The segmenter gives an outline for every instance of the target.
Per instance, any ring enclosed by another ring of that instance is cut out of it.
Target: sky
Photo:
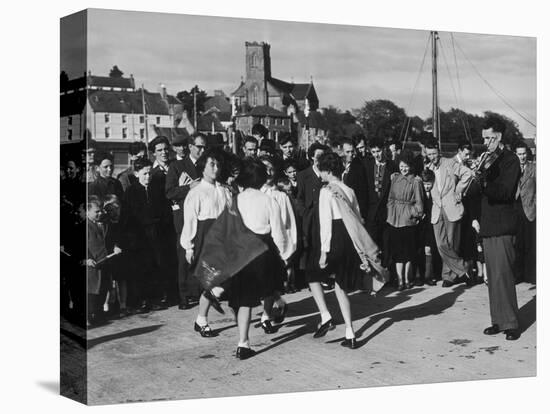
[[[84,58],[78,51],[83,42],[87,43],[87,67],[94,75],[108,75],[110,68],[115,64],[128,76],[133,73],[136,83],[153,92],[163,83],[171,95],[197,85],[211,94],[218,88],[228,95],[236,89],[245,73],[245,41],[265,41],[271,45],[272,75],[277,78],[298,83],[313,81],[322,107],[333,105],[345,111],[360,107],[366,101],[374,99],[388,99],[403,107],[408,115],[425,118],[431,115],[431,61],[429,49],[423,67],[422,62],[429,37],[429,31],[419,30],[291,22],[90,9],[87,18],[88,36],[84,38],[72,28],[73,24],[62,25],[61,69],[69,73],[70,78],[82,75]],[[486,110],[501,113],[516,121],[525,137],[534,137],[536,128],[517,114],[495,94],[483,79],[487,81],[507,103],[536,126],[536,38],[439,32],[439,102],[442,110],[458,107],[467,112],[479,114]]]

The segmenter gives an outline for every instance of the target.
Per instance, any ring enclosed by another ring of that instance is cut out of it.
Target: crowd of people
[[[508,340],[519,337],[514,282],[535,280],[535,166],[527,144],[520,142],[510,151],[501,140],[505,129],[500,120],[489,119],[483,131],[487,152],[475,155],[471,143],[459,143],[454,157],[444,158],[435,139],[421,142],[416,153],[400,148],[395,142],[360,137],[340,139],[334,148],[316,140],[305,150],[298,147],[290,134],[281,134],[276,142],[267,138],[265,128],[258,124],[243,141],[237,154],[227,149],[207,146],[206,137],[200,134],[170,140],[160,135],[146,145],[140,141],[129,144],[129,167],[115,177],[113,155],[100,152],[93,141],[87,141],[80,160],[74,156],[63,159],[61,187],[62,307],[90,327],[106,319],[176,307],[182,310],[198,307],[193,330],[206,339],[217,335],[208,324],[209,309],[225,312],[222,302],[226,300],[238,323],[237,357],[242,360],[255,355],[249,344],[251,309],[263,303],[260,325],[267,334],[275,332],[284,319],[288,307],[283,294],[309,288],[321,317],[313,336],[319,338],[335,327],[324,293],[333,289],[344,321],[345,338],[341,345],[354,349],[356,344],[349,293],[359,289],[376,291],[383,279],[400,291],[423,285],[449,287],[459,284],[488,283],[492,324],[484,333],[493,334],[506,330]],[[222,234],[227,245],[240,236],[260,246],[234,260],[243,264],[223,282],[209,288],[198,276],[210,256],[217,254],[205,248],[219,232],[214,225],[221,220],[240,220],[239,234]]]

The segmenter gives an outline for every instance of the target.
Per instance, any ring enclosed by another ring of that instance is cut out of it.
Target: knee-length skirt
[[[227,292],[229,306],[234,309],[241,307],[254,307],[259,305],[262,298],[273,295],[277,291],[282,291],[284,283],[285,272],[284,263],[279,254],[278,250],[273,241],[270,234],[257,234],[258,238],[268,246],[267,250],[256,258],[230,279],[229,288]]]
[[[360,275],[359,269],[361,262],[359,257],[342,219],[332,220],[332,230],[330,247],[330,251],[327,255],[327,272],[330,274],[335,274],[335,282],[343,289],[347,291],[353,290],[356,285],[357,279]]]

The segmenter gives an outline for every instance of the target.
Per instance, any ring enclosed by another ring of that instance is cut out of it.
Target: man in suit
[[[129,186],[137,181],[133,165],[137,159],[145,156],[147,151],[146,145],[143,142],[137,141],[129,144],[128,154],[129,156],[129,167],[120,173],[117,178],[120,182],[122,186],[125,192]]]
[[[516,200],[515,204],[519,217],[519,224],[516,245],[517,265],[516,282],[526,281],[532,283],[536,283],[536,164],[532,161],[528,160],[528,148],[526,143],[523,141],[516,145],[515,150],[516,155],[520,161],[521,175],[517,191],[515,196]]]
[[[150,196],[153,200],[154,209],[153,214],[159,219],[155,224],[155,230],[153,248],[154,258],[157,271],[155,275],[156,300],[152,305],[154,310],[167,308],[169,303],[169,296],[173,291],[171,287],[173,279],[175,279],[176,255],[176,236],[172,224],[171,203],[166,197],[165,192],[166,178],[170,162],[169,158],[170,148],[170,144],[168,138],[161,136],[156,136],[149,144],[149,151],[154,157],[153,169],[151,169]]]
[[[305,156],[301,156],[297,154],[293,138],[291,137],[290,133],[283,133],[279,135],[279,144],[281,151],[281,157],[283,162],[292,161],[295,165],[298,171],[301,171],[309,167],[309,163],[305,158]]]
[[[166,196],[171,202],[174,228],[177,234],[176,241],[178,264],[178,277],[179,309],[187,309],[191,307],[193,302],[199,297],[200,289],[198,282],[188,273],[188,264],[185,258],[185,251],[179,242],[183,226],[183,209],[184,201],[190,189],[199,183],[198,176],[195,167],[197,161],[204,151],[206,144],[204,136],[197,134],[190,138],[188,145],[189,155],[185,156],[182,160],[176,160],[170,166],[166,178],[165,192]],[[173,145],[182,145],[186,142],[182,139],[173,141]]]
[[[520,162],[517,156],[510,151],[506,149],[502,141],[505,129],[504,121],[496,117],[488,117],[482,130],[482,134],[488,154],[497,157],[480,179],[482,191],[480,226],[480,234],[482,238],[487,270],[491,321],[492,325],[484,330],[484,334],[491,335],[504,331],[508,340],[515,340],[519,338],[519,315],[513,270],[515,263],[515,240],[517,231],[518,217],[514,204],[521,173]]]
[[[345,169],[342,178],[343,182],[351,188],[353,189],[357,198],[361,214],[364,221],[366,224],[368,208],[368,199],[366,182],[367,182],[365,169],[361,161],[356,154],[355,147],[352,141],[348,139],[344,139],[342,142]]]
[[[442,271],[443,287],[449,287],[462,282],[473,283],[473,279],[469,275],[467,265],[459,254],[461,230],[461,221],[464,211],[462,201],[463,195],[473,175],[472,171],[456,158],[442,158],[437,141],[431,139],[426,145],[426,155],[430,162],[428,166],[434,173],[436,178],[431,193],[433,201],[431,222],[434,227],[434,232],[439,252],[443,262]]]
[[[388,267],[389,240],[386,221],[387,217],[387,202],[391,181],[391,175],[398,170],[394,162],[386,159],[384,155],[384,145],[382,140],[376,139],[371,142],[370,149],[372,158],[365,158],[363,164],[366,171],[367,202],[366,225],[366,229],[382,251],[383,265]]]
[[[296,201],[298,214],[302,217],[303,243],[306,258],[305,275],[314,299],[321,316],[321,323],[313,336],[317,337],[324,336],[334,325],[326,304],[322,283],[328,282],[328,273],[320,268],[319,262],[321,250],[319,212],[319,197],[322,184],[321,176],[317,167],[319,158],[330,149],[318,142],[314,142],[308,149],[308,157],[312,163],[310,167],[297,174],[297,192]]]

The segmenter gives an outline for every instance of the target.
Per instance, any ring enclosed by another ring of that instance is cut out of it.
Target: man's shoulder
[[[312,165],[311,167],[310,165],[309,167],[297,173],[297,179],[299,180],[303,180],[311,176],[311,174],[314,174]]]

